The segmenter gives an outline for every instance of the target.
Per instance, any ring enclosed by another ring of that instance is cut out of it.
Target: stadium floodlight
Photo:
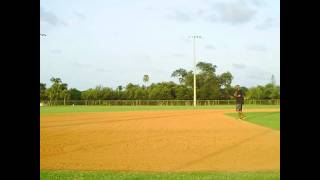
[[[196,35],[190,36],[188,37],[193,39],[193,48],[194,64],[194,98],[193,103],[195,107],[196,105],[196,50],[195,45],[196,47],[195,41],[196,43],[195,39],[201,39],[201,36]]]

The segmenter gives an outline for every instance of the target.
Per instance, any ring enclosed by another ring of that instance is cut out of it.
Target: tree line
[[[190,70],[188,71],[181,68],[174,71],[171,76],[178,79],[179,83],[176,83],[172,81],[166,82],[153,83],[148,86],[147,83],[149,80],[149,75],[143,75],[143,85],[129,83],[125,87],[119,86],[115,89],[108,87],[98,86],[82,91],[75,88],[68,88],[68,83],[63,83],[60,78],[50,78],[52,85],[46,88],[46,84],[40,82],[40,101],[47,101],[50,103],[57,101],[80,100],[193,100],[193,82],[194,72]],[[210,63],[200,62],[196,65],[197,70],[196,77],[196,82],[197,100],[226,100],[233,99],[234,87],[231,86],[233,78],[232,74],[230,72],[226,72],[219,74],[216,73],[217,66]],[[280,87],[275,84],[274,76],[272,76],[271,82],[263,86],[261,85],[249,88],[245,87],[240,87],[248,99],[254,99],[258,100],[267,99],[280,99]]]

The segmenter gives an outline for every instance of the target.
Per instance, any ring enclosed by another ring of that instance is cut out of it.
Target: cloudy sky
[[[167,0],[160,1],[156,0],[67,0],[41,0],[40,17],[40,33],[46,33],[46,37],[40,36],[40,81],[50,85],[50,77],[59,77],[70,86],[83,90],[100,85],[114,88],[120,85],[125,85],[130,82],[137,84],[142,84],[143,74],[149,74],[150,82],[173,81],[178,82],[170,76],[175,69],[182,68],[192,71],[193,65],[193,59],[192,42],[188,35],[201,35],[202,39],[196,41],[197,59],[217,65],[217,74],[228,71],[234,75],[233,84],[238,84],[249,87],[267,83],[271,81],[271,76],[275,75],[277,84],[280,84],[280,4],[279,0]]]

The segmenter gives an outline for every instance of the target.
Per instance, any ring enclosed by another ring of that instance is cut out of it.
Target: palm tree
[[[120,84],[117,88],[118,91],[122,91],[123,88]]]
[[[62,83],[61,79],[59,78],[55,78],[53,77],[49,80],[53,83],[58,83],[56,84]]]
[[[145,84],[146,87],[147,85],[148,80],[149,82],[149,75],[144,75],[143,77],[143,81]]]

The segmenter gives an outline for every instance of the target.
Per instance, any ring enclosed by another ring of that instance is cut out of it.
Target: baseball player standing
[[[244,95],[241,89],[240,90],[240,85],[236,85],[235,90],[236,88],[235,94],[234,92],[234,96],[236,99],[236,110],[238,113],[240,121],[241,120],[243,120],[245,116],[244,115],[242,111],[242,107],[244,103]]]

